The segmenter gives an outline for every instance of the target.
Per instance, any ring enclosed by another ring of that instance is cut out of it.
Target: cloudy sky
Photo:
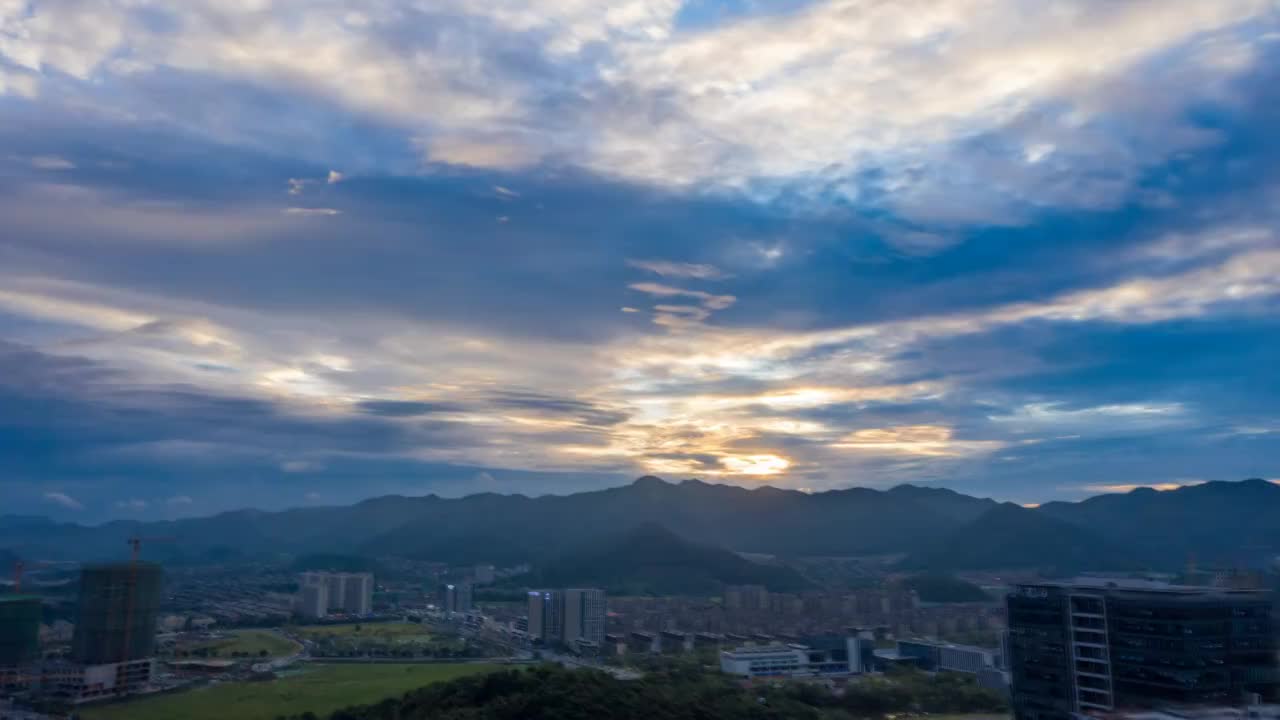
[[[384,493],[565,492],[616,485],[642,474],[811,489],[927,483],[1018,502],[1070,499],[1126,487],[1280,475],[1280,4],[1274,0],[628,0],[366,0],[0,0],[0,476],[5,510],[89,521],[348,502]]]

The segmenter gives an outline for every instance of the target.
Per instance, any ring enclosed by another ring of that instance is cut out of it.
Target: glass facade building
[[[1248,692],[1273,700],[1280,685],[1272,596],[1266,592],[1165,585],[1140,581],[1098,581],[1020,585],[1008,596],[1009,659],[1015,720],[1067,720],[1076,713],[1101,715],[1115,710],[1140,709],[1171,705],[1234,705],[1243,703]]]

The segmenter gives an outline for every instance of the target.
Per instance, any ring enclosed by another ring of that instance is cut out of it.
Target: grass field
[[[229,659],[237,652],[245,653],[256,658],[265,649],[268,656],[279,657],[291,655],[300,649],[298,644],[272,632],[263,630],[238,630],[231,633],[234,637],[186,645],[179,645],[178,649],[189,653],[204,648],[218,651],[218,658]]]
[[[367,640],[395,640],[405,638],[429,638],[431,634],[429,629],[417,623],[394,622],[384,623],[345,624],[316,626],[300,626],[288,628],[291,632],[300,637],[315,639],[326,637],[332,637],[336,639]]]
[[[347,706],[372,703],[388,697],[396,697],[409,690],[467,675],[491,671],[498,666],[479,664],[354,664],[350,665],[315,665],[301,673],[270,682],[245,682],[229,683],[179,694],[144,699],[129,703],[83,709],[83,720],[255,720],[272,720],[278,716],[301,713],[309,710],[321,717]]]

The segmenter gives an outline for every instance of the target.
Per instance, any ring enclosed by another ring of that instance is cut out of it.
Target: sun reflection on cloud
[[[736,456],[732,455],[720,458],[720,464],[726,468],[730,473],[751,476],[769,476],[784,473],[791,465],[791,461],[781,456],[770,454]]]
[[[911,425],[857,430],[830,447],[869,453],[914,455],[930,457],[941,457],[967,455],[992,452],[1005,447],[1007,443],[1000,441],[955,440],[953,431],[950,427],[934,425]]]

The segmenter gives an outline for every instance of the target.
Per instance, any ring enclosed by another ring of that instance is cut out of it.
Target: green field
[[[245,653],[252,657],[258,657],[264,649],[269,657],[281,657],[290,655],[300,650],[300,645],[273,632],[264,630],[238,630],[232,632],[233,637],[190,644],[181,644],[175,649],[190,654],[203,650],[217,650],[216,657],[222,659],[232,659],[235,653]]]
[[[296,636],[314,640],[327,637],[346,640],[396,640],[406,638],[416,638],[425,639],[432,635],[427,627],[416,623],[395,622],[391,623],[360,623],[316,626],[295,626],[287,629]]]
[[[84,720],[239,720],[272,720],[278,716],[302,713],[309,710],[321,717],[347,706],[373,703],[430,684],[472,674],[492,671],[498,666],[482,664],[351,664],[347,665],[313,665],[306,671],[271,682],[244,682],[228,683],[178,694],[144,699],[130,703],[84,708],[81,713]]]

